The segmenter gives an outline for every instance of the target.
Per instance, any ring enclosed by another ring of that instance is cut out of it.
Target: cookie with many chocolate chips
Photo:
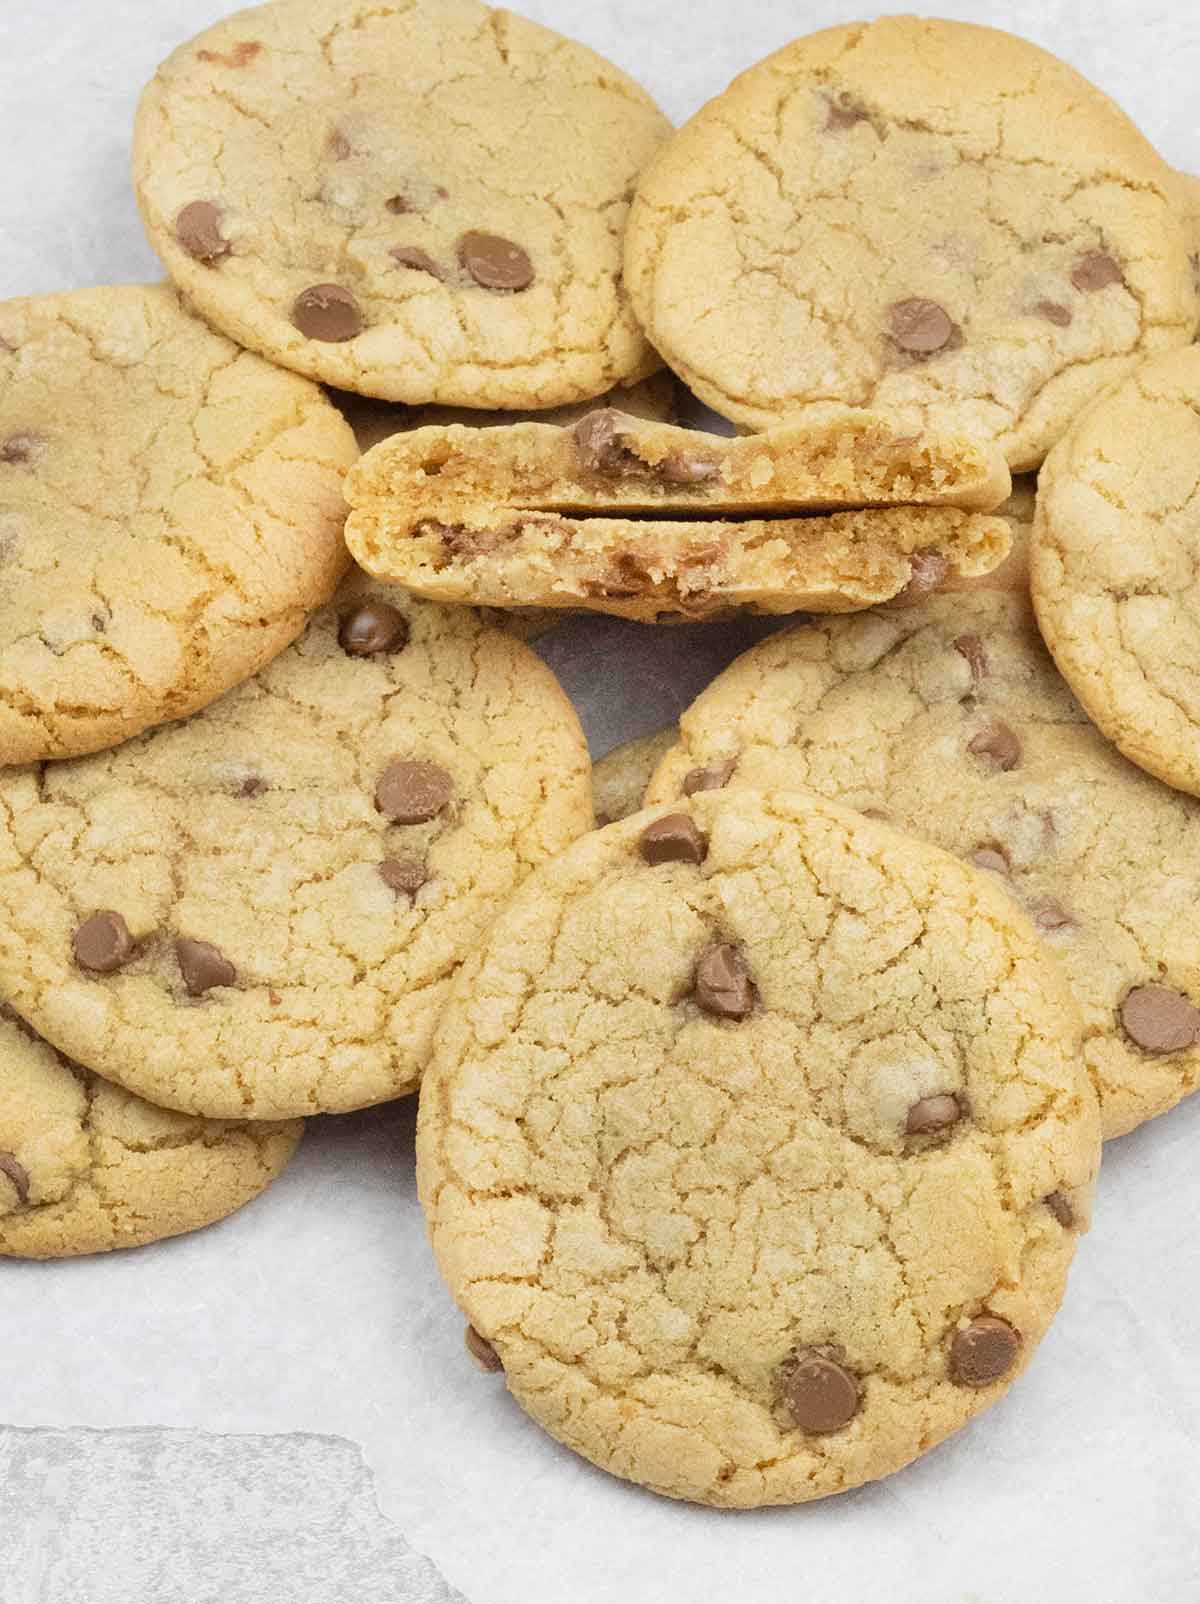
[[[354,575],[293,646],[264,671],[204,712],[99,756],[0,774],[0,991],[38,1031],[72,1059],[167,1107],[211,1117],[273,1119],[366,1106],[412,1091],[418,1084],[438,1012],[458,968],[529,868],[592,824],[587,754],[577,720],[553,676],[524,646],[484,626],[472,613],[430,607]]]
[[[902,1467],[996,1400],[1026,1365],[1056,1311],[1088,1205],[1100,1149],[1096,1101],[1078,1054],[1078,1014],[1053,959],[993,879],[927,845],[816,797],[724,789],[641,813],[590,835],[532,874],[459,977],[440,1027],[418,1114],[418,1184],[441,1272],[518,1402],[550,1433],[608,1470],[669,1495],[730,1508],[797,1502],[839,1492]]]
[[[0,1256],[57,1259],[142,1245],[193,1230],[222,1219],[252,1200],[283,1171],[301,1139],[303,1125],[298,1121],[281,1124],[205,1120],[163,1110],[69,1063],[6,1010],[0,1014]]]
[[[1058,666],[1091,717],[1128,758],[1167,783],[1200,797],[1200,512],[1200,348],[1193,346],[1149,362],[1080,417],[1048,460],[1041,475],[1031,559],[1033,596],[1042,632]]]
[[[902,428],[955,429],[998,444],[1014,470],[1036,467],[1082,405],[1150,353],[1190,342],[1197,323],[1197,293],[1189,257],[1194,248],[1173,173],[1115,104],[1062,62],[1026,41],[996,30],[936,19],[890,16],[870,24],[852,23],[801,38],[747,72],[691,119],[641,175],[627,233],[626,273],[639,318],[665,359],[705,402],[745,427],[760,429],[786,416],[822,419],[844,407],[870,406],[891,414]]]
[[[1200,869],[1196,860],[1200,803],[1155,781],[1122,758],[1086,717],[1041,643],[1027,594],[989,583],[913,607],[818,623],[771,638],[742,656],[683,714],[679,745],[664,759],[648,789],[647,802],[672,806],[697,772],[728,764],[727,786],[806,788],[919,834],[987,871],[1027,915],[1061,963],[1084,1013],[1084,1056],[1100,1098],[1105,1134],[1113,1137],[1168,1109],[1200,1085]]]
[[[633,315],[621,276],[622,238],[633,182],[670,127],[644,91],[615,65],[553,31],[471,0],[409,0],[402,6],[376,6],[361,0],[276,0],[220,22],[173,53],[145,90],[133,142],[135,185],[149,237],[172,277],[215,326],[286,367],[353,392],[397,402],[498,408],[550,407],[597,395],[660,366]]]
[[[73,756],[116,744],[155,724],[193,712],[241,682],[290,643],[345,573],[343,475],[357,456],[352,432],[316,386],[240,350],[186,311],[170,288],[123,285],[0,303],[0,764]]]

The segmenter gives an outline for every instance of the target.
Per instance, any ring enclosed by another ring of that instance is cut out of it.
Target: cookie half
[[[5,1010],[0,1014],[0,1256],[53,1260],[141,1245],[194,1230],[223,1218],[253,1199],[282,1172],[301,1140],[303,1123],[257,1124],[202,1120],[164,1111],[70,1064]]]
[[[418,1183],[442,1275],[519,1403],[554,1436],[606,1469],[668,1495],[731,1508],[798,1502],[844,1490],[900,1468],[994,1402],[1027,1363],[1060,1302],[1098,1159],[1096,1101],[1078,1057],[1078,1017],[1062,978],[1031,927],[987,876],[913,839],[812,796],[720,791],[635,815],[581,841],[530,877],[462,974],[440,1029],[418,1116]]]
[[[1189,347],[1146,364],[1079,418],[1042,470],[1031,557],[1033,595],[1042,632],[1057,664],[1091,717],[1129,759],[1171,785],[1200,796],[1200,523],[1200,348]]]
[[[955,429],[998,444],[1014,471],[1035,468],[1083,404],[1151,353],[1190,342],[1197,322],[1197,294],[1189,258],[1194,248],[1171,171],[1118,106],[1066,65],[1027,41],[996,30],[937,19],[891,17],[829,29],[801,38],[742,75],[673,137],[640,179],[627,234],[625,270],[639,318],[668,363],[706,403],[745,427],[761,429],[783,417],[823,418],[840,407],[878,407],[907,429]]]
[[[402,6],[365,8],[355,0],[277,0],[222,21],[173,52],[143,94],[134,139],[134,181],[149,238],[173,278],[215,326],[280,364],[340,388],[393,401],[501,408],[549,407],[596,395],[660,366],[636,322],[621,277],[622,238],[633,181],[670,127],[644,91],[615,65],[558,33],[470,0],[413,0]]]
[[[349,564],[342,538],[344,473],[358,455],[351,431],[317,387],[238,348],[185,310],[169,287],[120,286],[0,303],[0,764],[20,763],[96,751],[204,706],[253,673],[297,636],[311,611],[328,599]]]
[[[363,1107],[414,1090],[424,1065],[436,1017],[458,968],[530,867],[592,825],[588,756],[575,715],[549,670],[520,643],[484,627],[473,614],[429,607],[355,575],[288,653],[205,712],[100,756],[0,775],[0,990],[38,1031],[74,1060],[167,1107],[218,1118],[275,1119]]]

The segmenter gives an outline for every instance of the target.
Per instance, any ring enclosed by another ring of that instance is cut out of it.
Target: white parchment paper
[[[408,1544],[356,1519],[373,1505],[474,1604],[776,1604],[1197,1604],[1200,1584],[1200,1099],[1109,1148],[1094,1232],[1080,1252],[1067,1305],[1024,1381],[989,1415],[900,1477],[818,1506],[737,1516],[672,1505],[607,1478],[548,1441],[462,1354],[461,1326],[428,1256],[414,1190],[411,1106],[314,1123],[299,1160],[267,1197],[224,1225],[179,1242],[100,1260],[52,1266],[0,1264],[0,1421],[22,1428],[185,1428],[192,1437],[27,1439],[0,1460],[0,1602],[59,1604],[47,1578],[68,1577],[71,1604],[293,1601],[354,1595],[364,1604],[443,1596],[432,1571],[407,1581]],[[129,127],[139,87],[167,51],[229,8],[219,0],[0,0],[0,296],[157,276],[127,184]],[[981,0],[942,6],[946,14],[1011,27],[1062,53],[1126,106],[1174,163],[1200,170],[1200,17],[1194,0]],[[678,121],[745,67],[795,34],[856,15],[848,3],[792,0],[523,0],[521,10],[595,45],[640,77]],[[665,634],[596,621],[545,646],[580,707],[597,751],[668,720],[755,628]],[[175,1527],[152,1500],[154,1527],[139,1526],[138,1477],[155,1481],[154,1465],[170,1466]],[[106,1545],[135,1543],[149,1529],[160,1568],[106,1570]],[[293,1560],[268,1573],[251,1539],[266,1526]],[[50,1466],[84,1518],[60,1519],[38,1466]],[[240,1465],[267,1502],[228,1496]],[[217,1537],[206,1549],[186,1529],[211,1517]],[[346,1476],[344,1517],[328,1490],[338,1473]],[[214,1553],[238,1555],[213,1584]],[[315,1438],[341,1439],[351,1447],[317,1452]],[[375,1483],[360,1487],[358,1447]],[[364,1550],[347,1571],[346,1540]]]

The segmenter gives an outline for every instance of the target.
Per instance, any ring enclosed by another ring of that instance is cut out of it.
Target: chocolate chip
[[[447,806],[455,792],[451,776],[441,766],[421,761],[397,760],[390,764],[378,778],[375,789],[375,801],[377,809],[396,824],[414,824],[431,820]]]
[[[698,767],[691,770],[684,777],[681,788],[682,794],[689,797],[701,792],[721,789],[725,787],[735,771],[738,759],[734,758],[705,767]]]
[[[437,263],[424,251],[417,247],[396,247],[391,249],[389,254],[401,267],[426,274],[440,281],[444,279],[445,275]]]
[[[910,298],[892,304],[888,310],[888,323],[891,339],[903,350],[916,355],[930,355],[944,348],[954,336],[955,325],[945,309],[934,301],[923,298]]]
[[[1021,744],[1015,732],[1004,721],[997,721],[970,739],[968,749],[972,754],[989,758],[1002,770],[1007,771],[1015,767],[1021,758]]]
[[[240,798],[253,798],[269,789],[267,782],[260,776],[255,774],[245,775],[235,790],[234,795]]]
[[[28,431],[23,431],[7,437],[0,445],[0,463],[8,465],[25,465],[31,461],[42,441],[40,436]]]
[[[382,601],[365,601],[353,610],[342,615],[339,625],[338,640],[342,650],[353,657],[368,657],[402,650],[410,639],[410,629],[404,614],[398,609]]]
[[[956,637],[953,642],[954,647],[968,662],[974,680],[983,679],[988,670],[987,655],[981,639],[978,635],[969,633]]]
[[[698,864],[704,860],[707,850],[707,841],[687,814],[673,814],[657,819],[643,831],[639,840],[639,851],[646,864],[655,865],[671,862]]]
[[[983,846],[973,850],[968,856],[970,862],[978,867],[998,874],[1007,875],[1010,869],[1009,859],[1002,849],[994,846]]]
[[[427,883],[429,877],[425,865],[416,861],[396,858],[388,858],[379,863],[379,874],[387,886],[399,894],[406,894],[412,897]]]
[[[178,214],[175,224],[176,241],[188,254],[206,265],[211,265],[230,253],[230,245],[221,232],[221,212],[213,202],[200,200],[188,204]]]
[[[670,454],[653,467],[653,472],[666,483],[685,486],[711,482],[720,476],[720,465],[714,461],[680,450]]]
[[[92,627],[95,632],[102,634],[107,632],[109,617],[96,611],[90,617],[90,622]]]
[[[348,138],[342,129],[334,128],[329,133],[326,140],[326,153],[330,160],[340,162],[349,158],[352,153],[352,147]]]
[[[1035,925],[1042,931],[1051,932],[1066,928],[1075,922],[1060,903],[1052,899],[1047,899],[1034,906],[1031,910]]]
[[[993,1315],[981,1315],[972,1320],[966,1327],[956,1331],[950,1343],[949,1366],[951,1379],[958,1385],[979,1388],[985,1387],[999,1380],[1011,1370],[1016,1361],[1020,1345],[1019,1335],[1007,1322]]]
[[[905,606],[919,603],[939,588],[949,573],[949,563],[939,552],[932,550],[914,552],[910,557],[910,577],[907,583],[892,600],[890,606]]]
[[[489,1373],[495,1373],[503,1370],[503,1364],[495,1349],[473,1326],[468,1324],[464,1334],[464,1345],[473,1362],[480,1370]]]
[[[1075,1210],[1068,1196],[1062,1190],[1055,1190],[1044,1199],[1045,1204],[1058,1222],[1066,1229],[1071,1229],[1075,1223]]]
[[[1183,1050],[1200,1043],[1200,1009],[1185,995],[1173,989],[1159,985],[1146,985],[1130,989],[1120,1005],[1121,1022],[1127,1036],[1137,1045],[1150,1054],[1165,1054]]]
[[[103,910],[91,915],[80,924],[74,933],[73,944],[76,963],[82,968],[97,973],[112,973],[124,966],[134,954],[136,945],[124,917],[118,912]]]
[[[363,317],[358,301],[350,291],[337,284],[327,283],[310,287],[297,296],[292,309],[292,322],[305,337],[329,343],[340,343],[356,338],[363,330]]]
[[[579,420],[572,431],[577,462],[584,471],[611,475],[645,471],[647,464],[625,443],[628,438],[623,415],[610,407],[589,413]]]
[[[176,956],[188,993],[194,997],[202,995],[212,988],[235,986],[238,972],[215,945],[203,941],[179,937],[175,943]]]
[[[704,1011],[721,1018],[742,1020],[751,1012],[754,999],[754,989],[737,949],[730,943],[717,943],[707,949],[698,960],[695,977],[695,999]]]
[[[1038,303],[1035,310],[1040,317],[1060,327],[1066,327],[1071,324],[1073,316],[1071,309],[1065,305],[1047,300],[1043,300]]]
[[[0,1173],[7,1177],[16,1191],[19,1203],[23,1205],[28,1202],[29,1192],[29,1177],[27,1171],[11,1152],[0,1150]]]
[[[851,101],[844,92],[828,102],[828,108],[825,126],[826,131],[843,131],[869,119],[866,111]]]
[[[1108,252],[1094,249],[1082,256],[1071,274],[1071,282],[1078,289],[1085,292],[1096,292],[1116,283],[1125,284],[1124,275],[1119,264]]]
[[[776,1376],[776,1389],[781,1410],[796,1427],[806,1432],[823,1434],[835,1432],[846,1426],[858,1412],[861,1403],[857,1379],[844,1367],[826,1354],[817,1349],[802,1349],[789,1356],[780,1366]]]
[[[952,1094],[934,1094],[920,1099],[909,1108],[906,1119],[905,1132],[909,1135],[928,1135],[944,1133],[958,1123],[962,1116],[963,1110],[958,1098]]]
[[[418,210],[404,194],[398,194],[389,198],[385,203],[387,210],[395,215],[408,215]]]
[[[516,292],[527,288],[534,282],[535,272],[529,256],[520,246],[502,237],[473,230],[463,235],[458,242],[458,257],[462,266],[477,284],[486,289]]]

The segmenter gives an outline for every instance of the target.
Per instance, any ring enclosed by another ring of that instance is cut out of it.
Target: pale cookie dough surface
[[[6,1011],[0,1009],[0,1256],[55,1259],[142,1245],[196,1229],[228,1216],[256,1196],[282,1172],[301,1140],[303,1124],[237,1123],[203,1120],[162,1110],[67,1062]]]
[[[1091,717],[1128,758],[1171,785],[1200,796],[1200,348],[1193,347],[1156,358],[1095,404],[1072,427],[1041,473],[1031,561],[1033,595],[1042,632],[1057,664]]]
[[[350,429],[316,387],[241,350],[185,311],[170,288],[121,285],[0,303],[0,764],[90,753],[201,707],[253,673],[297,636],[312,609],[327,600],[345,570],[343,477],[358,455]]]
[[[551,31],[473,0],[408,0],[382,7],[363,0],[281,0],[232,16],[173,52],[144,93],[134,138],[134,177],[147,233],[171,275],[218,328],[283,365],[342,388],[393,401],[487,407],[548,407],[592,396],[659,366],[635,319],[621,279],[623,232],[636,175],[670,128],[644,91],[610,62]]]
[[[1083,403],[1147,354],[1190,341],[1198,317],[1189,238],[1170,170],[1116,105],[1064,64],[1027,42],[998,31],[950,21],[896,17],[831,29],[800,39],[744,74],[684,126],[645,171],[627,231],[626,272],[638,317],[667,361],[705,402],[745,427],[762,428],[785,416],[820,417],[843,405],[883,409],[908,428],[953,428],[998,444],[1015,470],[1036,467]]]
[[[607,1469],[671,1496],[734,1508],[820,1498],[898,1469],[988,1406],[1029,1359],[1060,1301],[1098,1158],[1097,1109],[1077,1053],[1077,1018],[1064,982],[1032,930],[988,878],[912,839],[816,798],[729,791],[698,794],[681,808],[698,851],[691,860],[646,862],[642,834],[663,810],[644,812],[585,838],[530,879],[463,974],[441,1026],[418,1117],[418,1182],[441,1272],[470,1322],[501,1359],[512,1394],[549,1432]],[[1000,1360],[988,1385],[965,1351],[981,1331],[996,1336]],[[714,942],[737,948],[732,976],[707,955]]]
[[[678,725],[670,725],[660,731],[630,740],[611,750],[593,765],[592,784],[597,828],[618,821],[641,809],[645,790],[657,766],[678,741]]]
[[[914,587],[923,593],[956,578],[985,574],[1003,562],[1012,547],[1006,520],[942,508],[881,508],[774,519],[665,518],[645,519],[486,509],[454,513],[452,523],[416,514],[403,496],[356,506],[347,524],[345,539],[362,567],[431,600],[500,608],[584,609],[648,623],[706,620],[744,613],[849,612],[884,602]]]
[[[1200,803],[1155,781],[1124,760],[1087,719],[1041,643],[1027,595],[986,584],[972,592],[930,599],[918,607],[820,623],[773,638],[748,652],[715,681],[682,717],[680,744],[663,761],[647,791],[647,802],[665,805],[704,774],[713,785],[803,788],[885,818],[986,869],[1029,916],[1060,963],[1081,1006],[1085,1023],[1084,1056],[1100,1098],[1105,1135],[1111,1138],[1168,1109],[1200,1085]]]
[[[429,607],[354,575],[295,645],[258,676],[200,715],[101,756],[0,775],[0,991],[31,1024],[71,1058],[163,1105],[212,1117],[270,1119],[364,1107],[414,1090],[422,1072],[435,1019],[455,973],[528,869],[591,827],[590,772],[579,723],[552,675],[524,646],[483,626],[473,614]]]

